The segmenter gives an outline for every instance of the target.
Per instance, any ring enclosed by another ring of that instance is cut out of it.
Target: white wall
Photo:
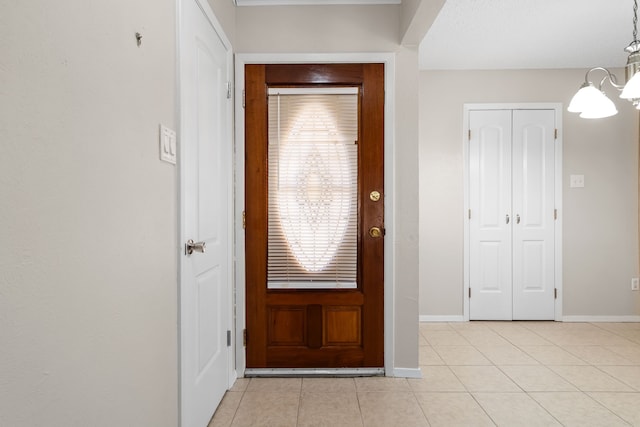
[[[158,160],[158,124],[176,127],[175,64],[175,2],[171,0],[39,1],[1,0],[0,25],[0,211],[0,426],[112,426],[116,425],[173,426],[177,424],[177,312],[176,168]],[[142,46],[137,48],[134,35],[137,30],[143,34]]]
[[[233,0],[207,0],[216,18],[222,27],[225,34],[231,45],[235,45],[235,30],[236,26],[235,23],[236,7],[234,4]]]
[[[341,5],[337,6],[242,7],[236,8],[236,40],[235,49],[237,53],[266,53],[270,52],[307,53],[348,52],[389,52],[398,49],[399,25],[399,7],[394,5],[368,6],[357,6]]]
[[[236,53],[333,53],[356,52],[396,52],[395,118],[396,122],[395,147],[395,188],[387,192],[387,201],[391,196],[395,199],[397,213],[395,235],[387,235],[387,241],[391,240],[396,248],[395,283],[395,368],[418,368],[418,199],[418,148],[417,121],[418,95],[417,91],[418,75],[417,54],[415,50],[402,48],[399,44],[400,7],[395,5],[373,6],[238,7],[236,11]]]
[[[563,112],[563,182],[563,257],[563,316],[640,316],[640,293],[630,291],[630,278],[638,276],[638,114],[627,101],[619,100],[614,90],[609,92],[621,113],[611,118],[596,120],[585,120],[572,113]],[[566,106],[584,79],[584,70],[522,70],[514,71],[423,71],[420,75],[420,314],[427,316],[463,316],[463,197],[462,108],[465,103],[562,102]],[[568,188],[570,174],[585,174],[585,189]],[[623,72],[617,69],[617,74],[622,78]]]

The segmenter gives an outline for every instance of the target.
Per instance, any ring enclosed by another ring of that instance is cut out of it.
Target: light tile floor
[[[480,322],[461,323],[420,323],[419,358],[423,379],[375,377],[369,378],[264,378],[240,379],[225,396],[209,426],[401,426],[597,426],[640,425],[640,323]]]

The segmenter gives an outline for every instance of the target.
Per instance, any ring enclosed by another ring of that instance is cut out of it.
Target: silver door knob
[[[185,254],[190,255],[194,252],[204,253],[206,250],[206,242],[202,241],[203,242],[194,242],[191,238],[185,245]]]

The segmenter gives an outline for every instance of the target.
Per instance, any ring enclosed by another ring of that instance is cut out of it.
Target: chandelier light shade
[[[640,99],[640,73],[636,72],[627,83],[624,87],[621,94],[620,93],[620,98],[627,99],[627,100]]]
[[[629,54],[625,71],[626,85],[617,84],[616,76],[607,69],[602,67],[595,67],[587,71],[584,83],[572,99],[568,108],[568,112],[580,113],[580,117],[590,119],[610,117],[618,113],[616,106],[606,95],[602,89],[603,84],[607,82],[613,87],[621,92],[620,98],[630,100],[636,109],[640,109],[640,43],[637,39],[637,0],[634,0],[633,15],[633,40],[625,49]],[[590,79],[590,74],[596,72],[605,73],[596,86]]]
[[[580,117],[585,118],[602,118],[615,115],[618,111],[613,102],[600,90],[596,88],[589,82],[584,84],[574,96],[571,101],[567,111],[571,112],[580,113]]]

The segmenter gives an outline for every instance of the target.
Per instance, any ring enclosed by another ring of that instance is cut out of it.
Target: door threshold
[[[244,377],[356,377],[379,376],[384,376],[385,372],[384,368],[245,368]]]

